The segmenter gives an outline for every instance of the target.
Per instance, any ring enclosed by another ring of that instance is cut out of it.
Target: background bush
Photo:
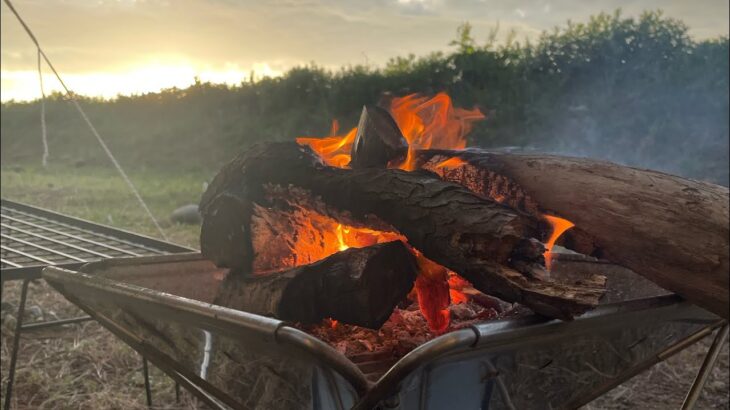
[[[325,135],[335,117],[345,129],[355,125],[362,105],[379,101],[385,92],[393,95],[447,91],[459,106],[479,106],[488,116],[470,134],[471,144],[487,147],[515,146],[574,155],[591,156],[728,185],[728,37],[697,41],[688,36],[688,28],[680,21],[664,17],[660,12],[646,12],[638,18],[625,18],[618,12],[591,17],[587,23],[570,23],[543,34],[534,44],[510,40],[497,46],[495,30],[484,43],[474,39],[468,22],[458,28],[452,52],[418,57],[411,55],[392,59],[383,67],[349,66],[332,73],[313,64],[292,69],[283,76],[229,86],[198,82],[187,89],[172,89],[136,96],[121,96],[109,101],[83,98],[85,109],[124,166],[174,170],[200,169],[210,173],[249,144],[265,140],[290,140],[299,135]],[[100,150],[71,104],[55,94],[46,101],[51,162],[107,163]],[[2,165],[39,163],[41,152],[38,101],[27,103],[10,102],[2,105]]]

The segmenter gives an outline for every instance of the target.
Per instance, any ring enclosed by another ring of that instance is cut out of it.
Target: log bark
[[[605,279],[592,277],[581,283],[558,283],[531,275],[536,265],[542,265],[542,246],[536,246],[532,238],[541,236],[540,225],[534,218],[493,201],[487,200],[454,183],[443,181],[430,172],[408,172],[390,169],[342,169],[325,166],[309,148],[290,143],[273,143],[253,147],[224,167],[208,188],[201,202],[203,221],[201,232],[201,252],[219,265],[250,272],[252,259],[250,222],[253,203],[265,202],[264,184],[293,185],[304,189],[330,206],[348,212],[355,220],[366,221],[375,218],[391,226],[393,230],[407,237],[410,244],[430,259],[458,273],[474,284],[477,289],[511,302],[519,302],[546,316],[568,319],[595,306],[604,290]],[[530,268],[521,272],[514,268]]]
[[[392,161],[402,162],[405,158],[408,150],[408,145],[397,124],[387,110],[377,106],[364,106],[358,125],[358,129],[351,153],[350,167],[354,169],[371,167],[384,168]]]
[[[728,320],[730,306],[729,299],[728,188],[654,171],[623,166],[599,160],[535,154],[508,154],[479,150],[451,151],[431,150],[418,153],[422,166],[440,174],[444,179],[460,183],[489,198],[503,197],[506,203],[531,214],[542,213],[554,214],[572,221],[578,229],[592,237],[593,254],[628,268],[661,286]],[[436,163],[455,156],[465,160],[468,164],[453,170],[435,169]]]
[[[417,274],[416,258],[400,240],[361,248],[351,248],[334,254],[317,262],[287,270],[263,275],[249,275],[229,274],[220,286],[220,291],[214,303],[227,307],[304,324],[317,324],[327,317],[346,323],[374,329],[379,328],[389,317],[395,306],[405,298],[412,287]]]

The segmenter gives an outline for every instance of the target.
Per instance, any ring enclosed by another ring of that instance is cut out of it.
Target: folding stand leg
[[[686,397],[682,406],[682,410],[689,410],[693,409],[696,402],[699,398],[702,390],[719,356],[720,351],[728,338],[728,323],[726,323],[718,332],[715,338],[691,387]]]
[[[4,404],[4,410],[10,410],[11,398],[16,368],[20,337],[21,332],[28,288],[30,280],[27,279],[22,282],[22,287],[16,322],[15,332],[13,338],[10,362],[9,371]]]
[[[152,408],[152,400],[151,389],[149,380],[148,365],[147,359],[143,357],[143,373],[145,389],[147,404],[149,408]]]

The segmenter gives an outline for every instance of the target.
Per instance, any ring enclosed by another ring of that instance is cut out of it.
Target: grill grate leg
[[[16,326],[13,338],[9,371],[4,404],[4,410],[9,410],[10,408],[12,392],[13,387],[19,347],[20,334],[21,334],[28,287],[30,280],[26,278],[23,282],[16,320]]]
[[[147,406],[152,409],[152,397],[150,383],[149,379],[148,364],[147,360],[143,356],[143,372],[145,391],[146,394]]]
[[[693,409],[712,370],[719,356],[719,354],[728,336],[728,323],[726,323],[718,332],[710,348],[696,377],[688,393],[682,406],[682,410],[688,410]]]

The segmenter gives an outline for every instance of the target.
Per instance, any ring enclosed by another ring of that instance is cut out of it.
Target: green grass
[[[115,170],[98,167],[75,167],[60,165],[50,165],[46,170],[42,167],[2,167],[0,192],[3,198],[41,207],[73,216],[159,238],[159,234],[150,219],[135,198],[127,185]],[[172,223],[169,219],[171,212],[178,207],[190,203],[197,203],[203,191],[203,183],[212,176],[194,172],[180,173],[166,173],[129,170],[129,175],[143,198],[171,241],[198,249],[199,226]]]

